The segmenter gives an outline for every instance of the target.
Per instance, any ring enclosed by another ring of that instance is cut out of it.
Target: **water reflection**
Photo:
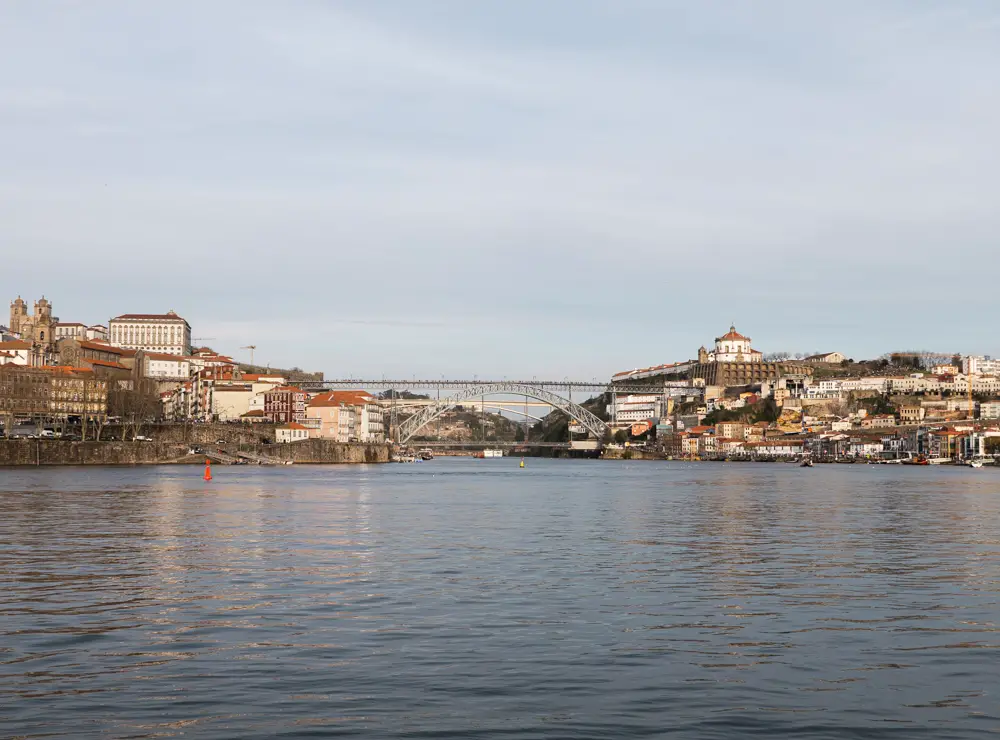
[[[831,737],[850,735],[974,737],[997,719],[989,691],[996,678],[1000,471],[924,470],[861,466],[717,465],[536,461],[524,472],[508,461],[441,460],[421,466],[221,470],[211,485],[186,468],[8,470],[0,486],[0,720],[16,736],[97,736],[295,737],[349,732],[373,736],[650,736],[669,728],[682,737],[730,737],[747,734]]]

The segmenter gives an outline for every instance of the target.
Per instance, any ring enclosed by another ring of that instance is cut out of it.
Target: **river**
[[[443,459],[409,465],[217,469],[209,484],[194,467],[0,469],[0,736],[29,738],[299,738],[350,735],[375,738],[631,738],[635,737],[996,738],[1000,717],[1000,470],[866,466],[528,460],[524,470],[505,460]]]

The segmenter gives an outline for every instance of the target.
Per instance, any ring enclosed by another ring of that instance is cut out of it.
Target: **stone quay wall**
[[[188,455],[190,445],[159,441],[151,442],[69,442],[58,440],[0,440],[0,466],[75,465],[204,464],[204,455]],[[327,440],[310,440],[292,444],[244,444],[239,446],[240,451],[253,452],[284,461],[306,464],[370,463],[389,462],[389,444],[338,443]]]

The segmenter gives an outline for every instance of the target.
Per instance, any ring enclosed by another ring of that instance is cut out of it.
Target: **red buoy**
[[[204,476],[204,480],[208,481],[212,480],[211,467],[210,459],[206,459],[206,462]]]

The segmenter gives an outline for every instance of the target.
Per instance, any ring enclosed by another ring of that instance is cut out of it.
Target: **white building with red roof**
[[[126,348],[175,355],[189,355],[191,344],[191,329],[189,323],[171,310],[164,314],[124,314],[111,319],[109,326],[109,341],[114,345]]]
[[[11,340],[7,341],[0,341],[0,365],[4,365],[8,364],[15,365],[26,366],[30,365],[30,358],[32,347],[30,342],[19,340]]]
[[[728,333],[715,339],[715,350],[707,353],[703,346],[699,352],[699,362],[742,363],[759,363],[763,361],[763,354],[751,347],[751,338],[738,333],[733,324]]]

